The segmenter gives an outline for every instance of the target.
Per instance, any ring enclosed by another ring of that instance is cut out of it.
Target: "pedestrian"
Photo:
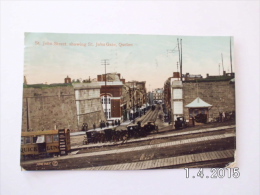
[[[137,122],[139,129],[141,126],[141,122],[139,121]]]
[[[108,128],[109,126],[109,122],[107,120],[106,125]]]
[[[114,121],[112,121],[112,125],[114,128]]]
[[[102,125],[102,120],[100,123],[100,127],[102,130],[103,123]]]
[[[85,128],[86,132],[88,129],[88,125],[89,124],[85,123]]]
[[[82,131],[86,130],[85,129],[85,123],[83,123],[82,127]]]
[[[118,122],[117,124],[117,120],[115,120],[115,126],[117,126]]]
[[[93,125],[93,129],[95,130],[96,126],[95,122]]]
[[[222,114],[223,113],[219,112],[219,122],[222,122]]]
[[[192,115],[192,125],[195,126],[195,119]]]
[[[223,112],[222,115],[222,122],[226,121],[225,120],[225,112]]]
[[[121,122],[122,121],[118,120],[118,124],[120,127]]]

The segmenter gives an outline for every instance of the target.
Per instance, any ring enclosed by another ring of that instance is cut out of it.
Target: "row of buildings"
[[[132,81],[126,82],[119,73],[106,73],[108,74],[97,75],[97,78],[93,80],[84,80],[83,82],[73,80],[67,76],[64,80],[64,83],[52,84],[40,84],[28,85],[25,78],[23,97],[23,110],[22,131],[45,130],[67,128],[77,131],[79,131],[84,123],[91,127],[95,124],[98,127],[101,121],[127,120],[132,119],[144,113],[147,107],[147,94],[145,85],[146,81]]]
[[[182,75],[182,79],[181,81],[179,72],[174,72],[172,76],[167,79],[164,84],[164,111],[169,117],[171,121],[175,121],[179,117],[185,117],[186,121],[191,121],[192,117],[197,117],[202,114],[205,118],[205,122],[208,122],[216,120],[219,117],[226,114],[235,113],[235,73],[227,73],[223,70],[223,75],[215,76],[210,76],[208,73],[205,79],[200,75],[191,75],[188,73]]]
[[[164,89],[162,88],[158,88],[154,89],[154,90],[147,93],[147,98],[150,105],[159,103],[163,103],[164,97]]]

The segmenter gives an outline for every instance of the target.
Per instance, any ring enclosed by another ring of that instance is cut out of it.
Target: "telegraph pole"
[[[101,64],[105,66],[105,100],[104,98],[105,102],[105,113],[107,119],[108,117],[107,102],[107,79],[106,70],[106,66],[109,65],[108,61],[110,60],[107,59],[105,59],[100,62],[104,64]]]
[[[177,39],[178,44],[179,56],[180,71],[180,76],[182,82],[182,40],[181,38],[179,43],[179,39]]]
[[[222,63],[222,67],[224,72],[223,58],[223,54],[221,52]]]

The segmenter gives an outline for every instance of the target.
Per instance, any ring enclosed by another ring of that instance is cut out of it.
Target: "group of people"
[[[110,125],[108,121],[106,122],[102,120],[101,119],[100,126],[101,130],[104,126],[105,129],[105,127],[109,127]],[[114,121],[114,119],[111,124],[113,127],[116,126],[120,126],[121,122],[118,118],[117,120]]]
[[[218,122],[222,122],[231,120],[235,120],[235,111],[230,111],[232,112],[219,112],[219,115]]]
[[[100,125],[99,125],[101,129],[104,128],[109,127],[110,125],[110,123],[108,121],[106,122],[102,120],[100,121]],[[114,121],[114,119],[111,124],[113,128],[115,126],[120,126],[121,122],[118,118],[117,120]],[[88,125],[87,123],[83,123],[82,127],[82,131],[87,131],[88,129]],[[94,122],[93,127],[94,131],[96,129],[96,125]]]
[[[83,123],[82,127],[82,131],[87,131],[88,129],[88,124],[87,123]]]

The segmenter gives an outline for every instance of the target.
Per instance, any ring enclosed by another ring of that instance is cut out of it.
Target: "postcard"
[[[234,39],[230,36],[204,36],[105,34],[30,33],[25,33],[24,62],[24,73],[21,136],[21,166],[23,170],[139,170],[184,168],[189,178],[189,168],[215,168],[211,176],[224,177],[222,171],[231,164],[235,162],[236,138],[235,76],[234,53]],[[202,171],[197,174],[202,177]]]

